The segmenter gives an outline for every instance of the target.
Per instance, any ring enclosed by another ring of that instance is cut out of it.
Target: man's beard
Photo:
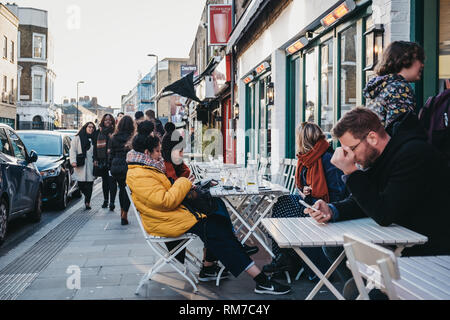
[[[365,159],[359,164],[365,169],[371,168],[379,157],[381,153],[375,148],[368,144],[364,144],[366,145],[366,150]]]

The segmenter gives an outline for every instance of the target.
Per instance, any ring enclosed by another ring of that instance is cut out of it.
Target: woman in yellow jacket
[[[138,128],[138,134],[133,140],[133,150],[128,153],[127,158],[128,165],[127,184],[131,188],[133,201],[140,214],[145,229],[150,235],[165,237],[177,237],[185,233],[192,233],[198,235],[204,243],[206,250],[205,261],[201,271],[199,279],[205,281],[212,281],[216,279],[218,274],[218,269],[215,261],[220,260],[229,271],[237,278],[244,270],[256,281],[255,293],[272,294],[278,295],[290,293],[290,287],[278,283],[261,272],[245,251],[233,233],[229,220],[219,215],[206,216],[189,210],[181,204],[192,187],[192,182],[186,178],[178,178],[173,186],[165,174],[164,161],[161,156],[161,145],[159,138],[140,133]]]

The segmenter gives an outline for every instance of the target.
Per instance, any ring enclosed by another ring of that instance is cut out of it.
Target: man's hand
[[[345,175],[348,175],[358,170],[355,164],[355,155],[352,150],[348,147],[343,146],[345,147],[341,147],[337,148],[331,160],[331,163],[342,171],[343,171]]]
[[[315,211],[311,209],[307,208],[303,212],[309,215],[313,218],[319,223],[327,223],[332,219],[333,215],[333,213],[331,209],[326,202],[322,200],[318,200],[312,207],[320,211]]]
[[[77,164],[75,163],[73,163],[71,164],[73,168],[77,168]]]

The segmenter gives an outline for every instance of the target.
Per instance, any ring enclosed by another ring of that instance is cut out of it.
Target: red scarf
[[[297,154],[298,160],[295,177],[297,187],[302,191],[304,186],[302,185],[300,177],[303,167],[307,167],[306,178],[307,187],[308,186],[312,188],[311,196],[315,198],[325,200],[323,201],[329,202],[329,196],[326,178],[321,157],[327,151],[330,146],[328,142],[324,139],[319,141],[318,141],[312,150],[305,154]]]
[[[182,177],[189,178],[189,177],[191,173],[190,169],[183,163],[182,164],[178,166],[174,166],[171,162],[164,161],[164,163],[166,170],[166,176],[173,179],[175,182],[178,178]]]

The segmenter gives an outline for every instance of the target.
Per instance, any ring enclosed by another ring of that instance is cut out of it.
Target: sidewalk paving
[[[136,296],[134,293],[141,278],[157,259],[146,243],[139,229],[134,215],[129,214],[129,226],[120,226],[120,207],[117,199],[115,213],[101,207],[102,200],[101,192],[98,192],[98,185],[94,194],[96,198],[92,201],[92,209],[95,213],[63,249],[58,253],[47,267],[43,270],[26,290],[19,296],[17,300],[102,300],[106,299],[173,300],[264,300],[282,299],[301,300],[305,298],[315,285],[303,276],[292,284],[293,292],[284,296],[261,295],[254,293],[255,282],[245,273],[236,278],[221,281],[220,287],[215,287],[215,282],[199,283],[197,294],[193,293],[192,288],[181,276],[169,268],[162,269],[148,285],[147,290],[141,290],[143,295]],[[69,266],[78,266],[81,271],[81,289],[68,289],[66,283],[71,274],[66,272]],[[253,257],[259,267],[271,261],[269,255],[260,248],[260,252]],[[203,245],[201,241],[197,240],[190,249],[201,258]],[[324,286],[316,298],[321,299],[334,299],[333,295]],[[342,284],[338,283],[337,288],[342,290]]]

